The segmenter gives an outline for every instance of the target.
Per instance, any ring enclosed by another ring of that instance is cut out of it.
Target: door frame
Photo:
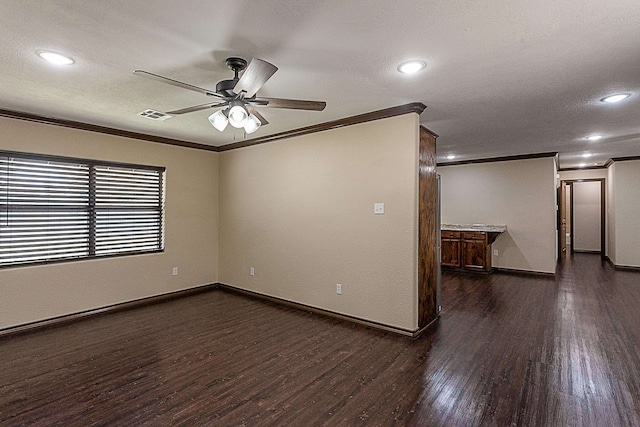
[[[557,202],[558,206],[557,213],[557,221],[558,249],[557,260],[560,261],[566,256],[566,191],[567,185],[566,181],[561,181],[557,189]]]
[[[574,193],[573,184],[581,182],[600,182],[600,221],[601,225],[600,236],[600,254],[602,258],[606,258],[606,178],[591,178],[587,179],[561,180],[561,188],[563,183],[571,187],[570,195],[571,223],[571,253],[575,252],[574,249],[574,223],[575,225],[574,216],[575,211],[574,204]]]

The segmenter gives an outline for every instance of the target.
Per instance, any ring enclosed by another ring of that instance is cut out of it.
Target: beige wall
[[[218,153],[196,150],[5,118],[0,118],[0,150],[7,150],[122,162],[146,164],[166,167],[165,249],[163,253],[54,264],[34,267],[9,268],[0,270],[0,329],[150,296],[216,282],[218,278],[218,225],[217,221],[218,203]],[[179,269],[179,276],[172,276],[171,271],[176,265]]]
[[[406,330],[415,330],[417,326],[417,174],[419,131],[418,114],[405,115],[231,151],[220,153],[220,282],[233,286]],[[385,203],[385,215],[373,215],[373,205],[377,202]],[[336,295],[336,283],[342,284],[343,295]],[[255,269],[255,276],[249,276],[251,266]]]
[[[556,264],[556,178],[554,158],[546,158],[437,167],[442,179],[442,223],[457,223],[461,224],[478,223],[506,225],[508,230],[495,241],[493,248],[499,250],[499,256],[493,256],[493,267],[549,273],[554,273]]]
[[[569,180],[592,179],[599,179],[608,177],[608,169],[584,169],[586,170],[562,171],[559,172],[560,180]]]
[[[640,189],[640,160],[616,162],[611,166],[613,177],[613,192],[615,196],[614,210],[615,222],[615,237],[613,242],[615,247],[612,260],[616,265],[625,266],[640,267]]]
[[[613,263],[616,264],[616,231],[615,233],[616,225],[616,195],[614,190],[615,188],[615,163],[609,167],[607,171],[607,190],[606,199],[607,203],[606,208],[607,215],[606,216],[607,220],[606,225],[607,235],[606,254]]]

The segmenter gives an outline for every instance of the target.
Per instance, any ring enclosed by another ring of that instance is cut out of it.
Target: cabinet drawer
[[[459,231],[442,230],[441,233],[441,238],[454,239],[459,239],[461,236],[461,232]]]
[[[484,240],[486,235],[486,233],[482,232],[463,232],[462,234],[462,238],[466,240]]]

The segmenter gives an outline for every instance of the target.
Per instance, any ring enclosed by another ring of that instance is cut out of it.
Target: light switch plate
[[[376,214],[380,215],[385,213],[385,210],[384,203],[374,203],[374,214]]]

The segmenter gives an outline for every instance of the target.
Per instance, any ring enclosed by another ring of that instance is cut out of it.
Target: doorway
[[[558,221],[559,259],[565,256],[567,252],[599,253],[603,258],[606,254],[605,239],[605,178],[595,179],[573,180],[562,181],[558,191],[558,200],[559,210]]]

